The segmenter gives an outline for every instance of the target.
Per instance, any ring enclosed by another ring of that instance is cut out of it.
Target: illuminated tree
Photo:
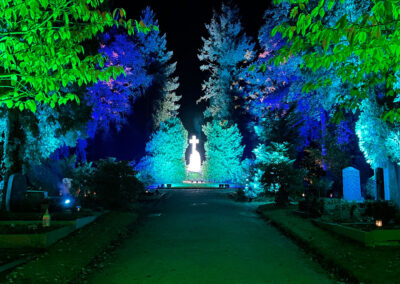
[[[113,66],[100,70],[96,66],[103,67],[105,58],[100,54],[85,54],[84,42],[91,39],[99,32],[103,32],[106,27],[117,25],[127,28],[129,35],[134,33],[134,24],[132,20],[124,21],[125,10],[119,10],[121,18],[117,22],[112,14],[96,10],[102,1],[68,1],[64,0],[54,1],[33,0],[29,1],[19,0],[7,0],[0,3],[0,17],[1,21],[0,42],[0,103],[4,103],[11,109],[7,111],[7,124],[4,143],[5,163],[7,170],[5,177],[6,182],[11,173],[22,172],[24,144],[27,138],[24,132],[21,115],[16,109],[22,110],[27,109],[35,113],[38,104],[48,104],[53,108],[57,105],[63,105],[70,101],[74,100],[79,103],[80,99],[75,93],[65,92],[61,88],[69,87],[74,84],[81,85],[107,79],[122,73],[123,69],[119,66]],[[136,23],[136,29],[147,33],[151,28],[146,26],[142,23]]]
[[[208,34],[208,38],[202,38],[203,42],[203,46],[197,56],[202,63],[201,70],[206,71],[211,75],[202,85],[205,94],[197,101],[199,102],[204,100],[209,101],[209,105],[205,112],[205,117],[211,117],[218,120],[223,119],[229,119],[234,109],[234,97],[238,95],[238,91],[232,86],[238,78],[239,69],[239,65],[252,58],[252,53],[254,46],[244,32],[240,20],[239,11],[236,6],[231,7],[222,3],[222,8],[220,13],[214,12],[210,23],[206,27]]]
[[[105,67],[112,66],[120,66],[124,69],[124,73],[115,78],[111,78],[106,81],[100,81],[88,88],[88,92],[89,104],[93,107],[92,120],[88,126],[89,136],[93,137],[98,130],[102,130],[105,134],[113,124],[117,130],[121,129],[122,125],[126,123],[126,117],[132,111],[132,106],[136,99],[144,93],[150,84],[151,80],[151,76],[146,73],[144,56],[131,37],[129,37],[124,31],[114,28],[112,30],[102,35],[99,53],[104,55],[108,59],[105,63]]]
[[[334,69],[335,74],[344,82],[349,83],[350,91],[344,93],[338,92],[334,94],[340,102],[341,107],[345,109],[358,110],[363,100],[379,85],[383,84],[385,87],[382,93],[392,102],[386,106],[382,116],[393,121],[399,119],[400,115],[397,99],[397,91],[394,87],[398,80],[396,75],[399,71],[399,44],[396,39],[399,35],[399,1],[362,1],[358,2],[348,1],[344,4],[331,0],[318,2],[290,1],[293,5],[291,12],[291,20],[284,23],[274,29],[273,33],[279,32],[292,43],[282,49],[275,59],[276,63],[281,62],[289,55],[300,55],[304,60],[304,66],[314,71],[321,69]],[[322,76],[318,81],[306,83],[303,88],[305,92],[331,84],[331,78]],[[341,18],[333,22],[324,22],[324,18],[328,16],[337,5],[342,5],[346,12]],[[362,12],[361,16],[353,12],[358,10]],[[338,112],[338,119],[342,114]]]
[[[29,1],[19,0],[7,0],[1,2],[0,7],[1,24],[3,28],[0,33],[1,42],[0,47],[0,66],[2,70],[0,92],[1,96],[0,101],[10,107],[16,107],[22,110],[26,108],[34,112],[36,108],[36,103],[47,103],[54,107],[56,103],[64,104],[71,100],[79,102],[79,98],[74,94],[61,92],[60,87],[75,83],[82,85],[122,74],[122,68],[118,66],[111,66],[101,71],[95,67],[99,64],[103,67],[104,59],[100,54],[90,55],[84,54],[83,42],[94,37],[98,32],[102,32],[107,27],[118,25],[126,27],[129,34],[134,34],[133,20],[124,21],[122,17],[120,21],[115,21],[111,13],[96,10],[102,1],[93,0],[85,1],[51,1],[33,0]],[[139,24],[135,27],[147,32],[150,28]],[[122,8],[119,12],[121,16],[126,16]]]
[[[204,146],[205,150],[205,161],[203,164],[203,176],[205,180],[213,182],[239,182],[243,181],[241,160],[243,155],[244,146],[241,145],[242,137],[236,124],[230,126],[227,121],[223,121],[213,120],[202,127],[202,129],[207,138]]]
[[[136,167],[136,170],[140,171],[139,177],[143,182],[148,183],[154,180],[157,183],[174,183],[181,182],[185,179],[186,173],[185,153],[188,145],[187,141],[188,137],[188,133],[181,122],[178,118],[172,118],[161,123],[159,129],[154,132],[146,146],[147,155],[140,161]]]
[[[288,199],[290,195],[297,193],[296,190],[300,189],[306,172],[304,170],[300,170],[293,167],[294,160],[290,160],[288,153],[288,143],[273,143],[263,149],[263,144],[256,149],[259,153],[261,166],[263,173],[261,179],[261,183],[264,184],[266,190],[278,188],[276,195],[276,203],[280,205],[287,205],[289,201]]]
[[[147,90],[146,95],[151,97],[155,102],[153,110],[153,116],[154,128],[157,129],[160,125],[160,123],[169,119],[177,116],[180,106],[178,102],[182,98],[175,93],[179,86],[178,77],[174,75],[176,68],[176,62],[171,62],[173,52],[167,50],[167,44],[166,35],[157,30],[147,33],[137,33],[135,36],[135,42],[143,54],[145,61],[145,71],[152,77],[151,86]],[[158,26],[158,21],[150,7],[148,7],[142,11],[141,20],[146,26]]]

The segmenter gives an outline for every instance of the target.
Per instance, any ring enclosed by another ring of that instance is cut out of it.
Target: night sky
[[[167,34],[167,48],[174,52],[173,60],[177,62],[177,70],[175,74],[179,76],[180,86],[177,93],[182,96],[181,103],[180,117],[189,134],[200,136],[203,122],[203,114],[206,104],[196,104],[196,100],[202,95],[201,85],[203,80],[207,78],[207,74],[200,71],[200,63],[197,57],[198,51],[202,45],[201,37],[208,36],[204,25],[210,22],[213,9],[220,9],[222,1],[213,1],[209,0],[197,1],[187,1],[183,4],[178,0],[159,1],[145,0],[141,1],[109,0],[114,7],[121,7],[126,10],[128,18],[139,19],[141,11],[147,6],[151,7],[156,14],[161,32]],[[144,154],[145,143],[149,138],[150,133],[146,132],[146,125],[150,123],[152,109],[150,101],[144,97],[135,102],[134,112],[129,119],[129,125],[123,128],[120,133],[115,133],[105,140],[100,137],[89,143],[88,158],[93,159],[109,156],[130,160],[139,160]],[[263,21],[263,14],[269,6],[270,1],[238,0],[233,2],[239,7],[242,18],[242,23],[248,35],[256,38]],[[199,152],[203,152],[201,143]],[[203,134],[200,139],[204,141]]]

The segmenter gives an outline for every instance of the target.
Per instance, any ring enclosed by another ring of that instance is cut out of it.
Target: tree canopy
[[[115,25],[125,27],[130,35],[136,30],[145,33],[156,27],[145,26],[143,22],[125,21],[125,12],[122,8],[112,13],[96,10],[104,0],[62,0],[58,1],[46,0],[6,0],[0,2],[0,82],[0,103],[4,103],[10,108],[28,109],[35,112],[38,103],[44,103],[54,107],[57,103],[61,105],[73,100],[79,102],[79,98],[75,93],[63,93],[60,89],[76,82],[79,86],[117,76],[123,72],[122,66],[109,66],[103,70],[97,67],[104,67],[105,58],[100,54],[91,55],[85,53],[84,42],[91,39],[99,32],[103,32],[105,28]],[[116,13],[120,13],[117,21]]]

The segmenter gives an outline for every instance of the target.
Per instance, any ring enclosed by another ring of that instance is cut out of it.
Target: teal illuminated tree
[[[236,124],[230,126],[227,121],[222,121],[214,120],[203,126],[203,131],[207,139],[204,146],[205,150],[205,161],[203,164],[203,178],[208,181],[215,182],[242,182],[244,177],[241,163],[244,147],[241,143],[242,137]]]
[[[177,118],[172,118],[161,123],[158,130],[153,133],[149,141],[146,145],[147,156],[143,157],[136,167],[136,169],[139,173],[139,179],[145,183],[148,184],[152,182],[161,183],[178,183],[184,181],[186,174],[186,169],[185,154],[188,143],[188,134],[181,121]]]

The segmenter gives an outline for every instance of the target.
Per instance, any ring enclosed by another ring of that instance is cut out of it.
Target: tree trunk
[[[4,163],[6,168],[6,172],[4,178],[4,183],[2,203],[1,209],[5,211],[5,195],[7,190],[8,182],[9,177],[13,174],[18,173],[22,173],[23,159],[23,148],[26,138],[25,133],[21,124],[21,118],[20,120],[21,112],[17,109],[9,109],[7,112],[7,127],[5,137],[3,158],[4,156]]]

